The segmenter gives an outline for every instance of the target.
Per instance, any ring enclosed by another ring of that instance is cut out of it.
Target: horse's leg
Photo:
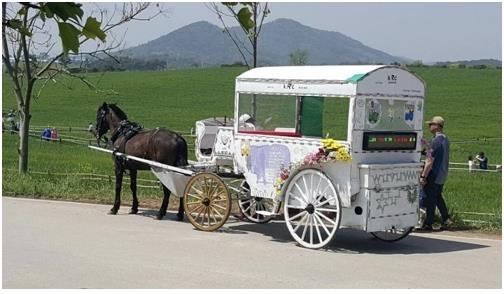
[[[121,164],[116,163],[115,174],[116,178],[115,193],[115,199],[114,204],[109,213],[110,214],[117,214],[118,211],[120,207],[121,202],[120,193],[121,195],[122,181],[124,169],[119,165]]]
[[[132,203],[132,207],[129,213],[132,214],[137,214],[138,210],[138,206],[137,191],[137,170],[135,169],[130,169],[130,186],[132,193],[132,199],[133,197]]]
[[[163,185],[162,184],[164,195],[163,200],[158,214],[157,219],[159,220],[163,219],[163,218],[166,214],[167,209],[169,201],[169,196],[170,198],[171,191]]]
[[[184,202],[183,197],[179,197],[179,207],[177,215],[177,220],[179,221],[183,221],[184,215]]]

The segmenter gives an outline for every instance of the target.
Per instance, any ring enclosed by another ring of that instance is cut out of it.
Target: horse
[[[143,130],[138,124],[128,121],[127,115],[115,104],[108,104],[104,102],[97,110],[96,133],[97,143],[101,140],[102,136],[109,131],[112,133],[111,138],[114,152],[118,152],[154,161],[173,166],[182,167],[188,165],[187,160],[187,144],[184,138],[177,133],[164,128],[157,128],[153,130]],[[127,160],[123,157],[118,156],[114,156],[114,161],[116,182],[115,183],[115,200],[113,206],[110,210],[109,214],[117,215],[121,202],[121,196],[122,180],[125,170],[129,170],[130,178],[130,186],[133,198],[130,214],[137,214],[138,210],[137,187],[137,170],[149,170],[150,166],[146,164],[131,160]],[[157,215],[157,219],[160,220],[165,216],[171,192],[168,188],[163,185],[164,196],[161,206]],[[183,198],[180,198],[179,206],[177,217],[179,221],[183,221],[184,213]]]

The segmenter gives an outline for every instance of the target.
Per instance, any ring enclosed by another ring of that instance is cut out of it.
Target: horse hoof
[[[116,215],[118,211],[119,210],[112,209],[107,213],[110,215]]]
[[[177,221],[183,221],[184,219],[184,215],[183,214],[181,215],[177,214]]]
[[[137,214],[138,213],[138,209],[131,209],[129,212],[129,214]]]
[[[157,220],[162,220],[164,216],[165,215],[161,215],[159,213],[156,217]]]

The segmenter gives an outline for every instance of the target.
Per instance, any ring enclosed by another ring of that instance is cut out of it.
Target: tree
[[[289,54],[289,64],[292,65],[306,65],[308,62],[308,51],[306,50],[296,49],[296,50]]]
[[[90,52],[79,52],[81,45],[91,40],[98,40],[104,45],[107,35],[116,27],[133,20],[138,20],[139,15],[149,7],[150,3],[124,3],[117,19],[113,17],[105,19],[107,14],[105,10],[99,10],[100,19],[90,16],[83,20],[84,12],[81,4],[70,2],[64,2],[10,3],[2,2],[2,41],[3,45],[2,60],[9,76],[16,99],[20,122],[19,167],[19,173],[26,173],[28,169],[28,136],[31,117],[30,110],[32,99],[40,97],[42,90],[48,81],[54,81],[61,74],[67,75],[78,78],[91,88],[95,87],[82,76],[77,76],[60,64],[58,60],[67,59],[70,54],[76,54],[96,56],[101,53],[109,55],[110,51],[118,47],[121,42],[114,39],[103,49],[97,49]],[[54,57],[39,61],[33,57],[36,51],[45,48],[49,50],[53,48],[55,43],[51,41],[51,34],[46,26],[50,22],[56,24],[58,28],[62,49],[60,53]],[[43,81],[35,94],[35,85]],[[143,18],[140,20],[148,20],[152,18]]]
[[[216,13],[224,28],[224,30],[233,42],[242,57],[244,64],[249,68],[253,68],[257,67],[258,40],[261,32],[263,22],[266,16],[270,14],[268,3],[248,2],[223,2],[224,12],[217,3],[210,3],[210,9]],[[249,48],[246,44],[240,43],[240,38],[232,33],[229,28],[224,19],[224,17],[230,18],[237,22],[248,40],[251,48]],[[249,57],[252,57],[252,65],[250,65]]]

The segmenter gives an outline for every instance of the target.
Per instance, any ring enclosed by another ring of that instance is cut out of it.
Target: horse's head
[[[105,102],[97,109],[96,132],[96,136],[97,140],[100,140],[102,136],[110,130],[113,131],[120,125],[121,121],[127,120],[127,115],[115,104],[108,104]]]
[[[97,111],[96,128],[96,136],[97,140],[100,140],[101,138],[110,128],[107,116],[109,115],[110,111],[109,106],[104,101],[103,105],[100,106]]]

